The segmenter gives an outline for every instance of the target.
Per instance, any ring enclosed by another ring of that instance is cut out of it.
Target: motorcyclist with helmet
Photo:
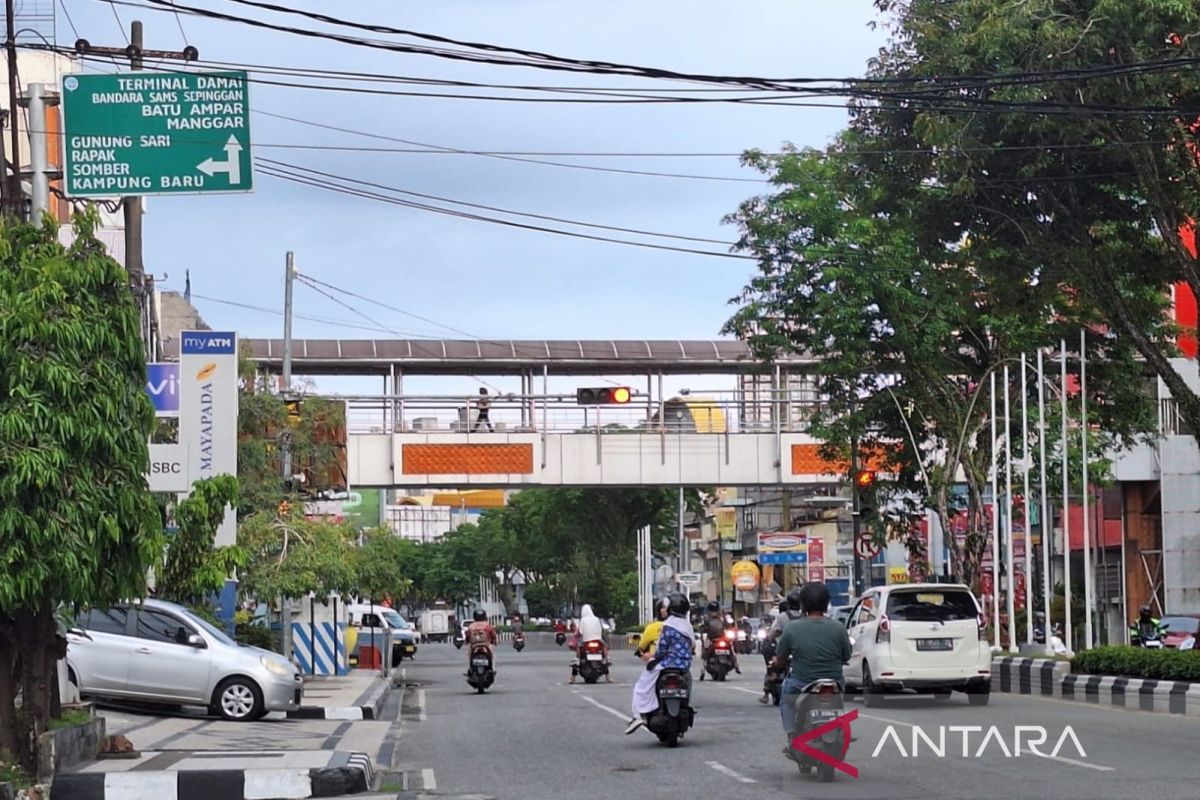
[[[498,635],[494,627],[488,622],[486,612],[482,609],[476,609],[473,614],[473,621],[466,627],[465,638],[468,645],[467,650],[469,665],[471,656],[477,647],[486,647],[491,657],[493,669],[495,669],[496,648],[498,644]]]
[[[1162,638],[1166,632],[1166,628],[1159,619],[1153,616],[1151,605],[1144,604],[1140,607],[1138,619],[1130,624],[1130,641],[1135,646],[1141,646],[1146,639],[1155,639]]]
[[[705,680],[705,671],[704,666],[712,652],[716,641],[726,636],[726,622],[719,603],[713,600],[708,605],[702,628],[703,645],[701,655],[701,668],[700,681]],[[741,674],[740,666],[736,652],[731,643],[730,651],[733,659],[735,673]]]
[[[796,732],[795,718],[803,714],[805,708],[796,709],[796,701],[805,687],[817,680],[832,679],[844,688],[843,666],[850,659],[851,647],[847,629],[827,615],[832,596],[823,582],[808,582],[796,592],[803,617],[787,624],[779,640],[773,666],[782,667],[791,659],[790,671],[783,685],[780,706],[783,729],[788,736],[789,744],[784,753],[790,752],[790,743]]]
[[[662,624],[652,658],[648,651],[643,657],[647,664],[643,675],[639,677],[638,685],[639,689],[635,689],[633,708],[634,715],[625,731],[627,736],[646,724],[647,716],[655,711],[659,705],[656,688],[659,674],[666,669],[689,672],[694,652],[694,632],[689,620],[690,603],[686,595],[676,592],[668,595],[666,607],[667,616]]]
[[[763,694],[759,699],[759,703],[766,704],[771,701],[771,685],[783,679],[787,671],[788,664],[774,665],[778,641],[788,623],[803,616],[800,607],[800,599],[799,586],[791,591],[786,599],[779,603],[777,614],[767,634],[762,650],[767,671],[764,681]]]

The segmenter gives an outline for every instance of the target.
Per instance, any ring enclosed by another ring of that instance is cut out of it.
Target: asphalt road
[[[847,760],[860,771],[856,779],[840,773],[830,785],[803,775],[779,753],[784,741],[777,708],[757,703],[762,671],[760,656],[743,656],[744,674],[721,684],[695,682],[693,705],[699,710],[697,724],[677,749],[669,750],[645,731],[626,737],[623,732],[640,663],[628,652],[614,652],[614,684],[568,686],[570,650],[536,646],[520,654],[502,646],[496,685],[484,696],[476,695],[463,678],[466,654],[448,645],[428,645],[406,667],[409,686],[403,699],[403,719],[392,762],[437,795],[531,800],[573,798],[715,797],[728,798],[848,798],[902,800],[1128,799],[1191,800],[1200,796],[1200,720],[996,693],[987,708],[970,708],[961,693],[946,700],[906,696],[868,710],[855,698],[847,708],[860,711]],[[1069,725],[1080,747],[1068,739],[1053,759],[1029,752],[1028,742],[1049,755]],[[921,735],[937,746],[944,726],[947,745],[939,757]],[[1038,746],[1039,733],[1017,726],[1044,726],[1048,740]],[[979,730],[955,731],[949,727],[978,726]]]

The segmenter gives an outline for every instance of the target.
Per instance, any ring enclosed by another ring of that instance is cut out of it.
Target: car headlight
[[[269,657],[263,656],[259,660],[267,670],[280,676],[291,677],[294,672],[291,665]]]

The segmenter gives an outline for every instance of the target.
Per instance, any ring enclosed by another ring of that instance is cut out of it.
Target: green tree
[[[357,533],[344,524],[306,519],[298,509],[286,508],[277,512],[259,512],[244,519],[239,526],[239,546],[246,551],[246,565],[240,575],[241,589],[249,595],[263,600],[300,598],[311,592],[323,595],[333,592],[343,593],[352,590],[357,582]]]
[[[36,736],[46,729],[52,702],[56,659],[63,653],[55,622],[56,610],[142,596],[147,571],[162,555],[160,516],[145,481],[154,411],[145,392],[146,370],[140,337],[139,312],[122,267],[108,257],[94,235],[95,214],[78,216],[76,243],[64,249],[50,220],[41,228],[9,223],[0,233],[0,564],[0,732],[0,751],[16,754],[25,766],[34,766]],[[19,716],[14,702],[19,690],[23,701]]]
[[[225,517],[227,507],[236,506],[238,498],[238,481],[231,475],[221,475],[214,478],[194,482],[190,495],[175,504],[174,514],[179,533],[168,541],[165,562],[159,574],[157,591],[165,599],[188,605],[205,604],[210,597],[221,589],[226,579],[246,563],[246,551],[238,546],[214,547],[215,532]]]
[[[869,155],[870,173],[888,203],[905,202],[918,225],[917,246],[932,260],[957,243],[970,241],[977,275],[1009,285],[1042,320],[1064,314],[1105,328],[1103,335],[1090,336],[1089,349],[1116,342],[1137,353],[1168,386],[1186,422],[1200,430],[1200,400],[1172,363],[1175,332],[1164,314],[1174,282],[1184,282],[1200,293],[1200,265],[1176,235],[1183,223],[1200,218],[1200,173],[1196,164],[1196,127],[1174,109],[1195,109],[1200,101],[1200,75],[1192,63],[1200,53],[1200,6],[1189,0],[1092,1],[1034,0],[1016,3],[969,0],[948,4],[939,0],[880,0],[875,4],[890,17],[891,42],[872,63],[867,77],[877,82],[854,107],[852,129]],[[1078,348],[1077,331],[1067,342]]]

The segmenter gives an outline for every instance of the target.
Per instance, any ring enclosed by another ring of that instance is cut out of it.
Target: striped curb
[[[380,714],[386,693],[392,688],[392,682],[390,677],[381,678],[379,684],[369,689],[352,706],[304,706],[287,712],[287,719],[320,719],[352,721],[380,719]]]
[[[1200,683],[1095,675],[1073,674],[1069,662],[1046,659],[1006,657],[992,660],[992,691],[1008,693],[1052,697],[1063,700],[1094,704],[1108,707],[1200,717]]]

